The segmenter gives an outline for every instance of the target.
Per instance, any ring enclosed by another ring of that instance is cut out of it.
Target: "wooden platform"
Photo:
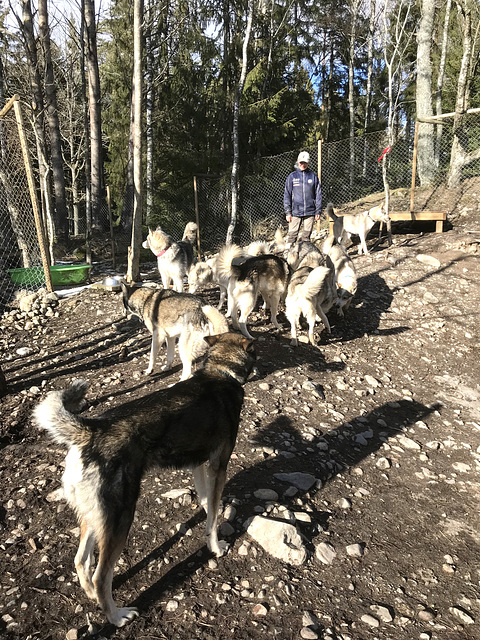
[[[403,211],[397,212],[393,211],[389,215],[392,222],[397,221],[436,221],[436,232],[439,233],[443,232],[443,223],[446,219],[446,212],[423,211],[415,212]],[[333,232],[333,221],[329,220],[329,231],[331,235]],[[340,212],[337,212],[338,217],[339,216],[345,215]]]

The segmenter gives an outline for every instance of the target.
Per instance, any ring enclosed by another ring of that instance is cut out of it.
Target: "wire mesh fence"
[[[387,176],[390,189],[411,189],[414,149],[414,125],[402,129],[389,149],[387,133],[380,130],[354,139],[325,143],[309,149],[311,169],[320,173],[324,208],[330,200],[337,207],[351,210],[362,205],[362,199],[383,194],[382,159],[385,155]],[[17,287],[36,289],[44,284],[40,251],[14,112],[10,111],[0,119],[0,304],[10,298]],[[187,178],[174,174],[169,188],[155,194],[153,226],[159,225],[176,240],[181,239],[186,222],[198,220],[202,254],[215,251],[225,242],[231,215],[231,195],[230,174],[227,170],[223,176]],[[255,240],[271,240],[278,226],[286,227],[283,205],[284,184],[288,174],[294,169],[299,148],[279,155],[256,159],[244,158],[240,167],[237,218],[234,241],[243,245]],[[120,216],[113,228],[113,244],[110,240],[110,222],[109,209],[105,203],[100,213],[102,220],[99,242],[105,249],[98,259],[111,260],[115,250],[119,267],[126,262],[127,248],[130,242],[133,199],[126,197]],[[463,177],[480,176],[480,112],[468,114],[462,128],[462,152],[473,159],[463,167]],[[447,118],[433,127],[435,151],[435,180],[438,184],[445,180],[450,167],[450,158],[453,141],[453,119]],[[70,231],[86,232],[84,206],[71,223]],[[12,281],[12,269],[35,267],[23,274],[21,283]],[[403,206],[408,208],[408,199],[404,199]],[[83,194],[76,195],[84,201]]]
[[[14,110],[10,109],[0,120],[0,301],[10,298],[15,290],[20,286],[25,289],[35,289],[45,284],[39,243],[36,229],[32,203],[29,191],[28,180],[21,147],[17,123]]]

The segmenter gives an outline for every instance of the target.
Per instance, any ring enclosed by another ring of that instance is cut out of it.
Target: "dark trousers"
[[[302,217],[297,216],[293,216],[288,228],[287,243],[292,244],[298,240],[299,241],[305,242],[310,240],[310,236],[313,229],[315,218],[314,216]],[[301,237],[298,238],[301,224],[302,226],[302,232]]]

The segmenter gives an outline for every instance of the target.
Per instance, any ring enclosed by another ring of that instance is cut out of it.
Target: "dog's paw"
[[[110,615],[108,617],[109,622],[113,624],[119,628],[124,626],[140,615],[137,609],[132,607],[126,607],[124,608],[118,608]]]
[[[221,557],[227,553],[229,548],[229,544],[225,541],[220,539],[214,549],[213,547],[211,550],[213,554],[214,553],[216,557]]]

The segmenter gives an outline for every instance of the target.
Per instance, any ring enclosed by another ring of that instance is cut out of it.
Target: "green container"
[[[50,267],[51,278],[53,286],[60,286],[82,284],[88,280],[91,265],[55,265]],[[24,286],[40,284],[45,284],[45,280],[43,267],[37,266],[23,268],[8,269],[11,279],[15,284]]]

